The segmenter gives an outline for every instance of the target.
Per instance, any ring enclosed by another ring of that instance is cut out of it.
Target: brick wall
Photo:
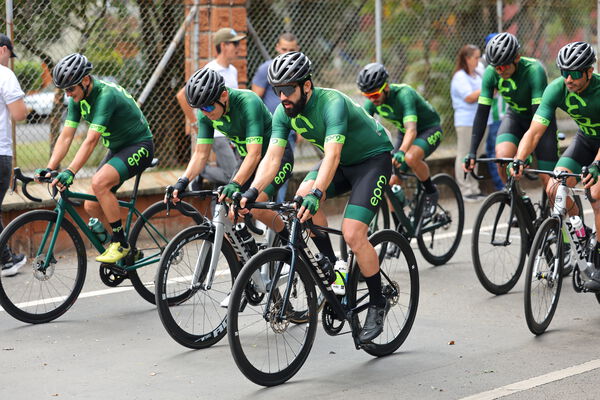
[[[225,27],[230,27],[239,33],[243,33],[247,34],[246,13],[246,0],[184,0],[186,7],[186,15],[195,3],[199,3],[199,10],[194,21],[187,26],[185,37],[185,59],[186,65],[185,72],[187,80],[194,71],[194,64],[192,58],[193,51],[192,49],[194,30],[194,22],[198,24],[198,31],[199,33],[197,53],[199,57],[198,64],[198,68],[201,68],[216,57],[216,50],[212,40],[212,34],[219,29]],[[246,54],[247,56],[247,39],[240,41],[239,52],[239,58],[233,62],[238,71],[239,88],[244,88],[248,86]]]

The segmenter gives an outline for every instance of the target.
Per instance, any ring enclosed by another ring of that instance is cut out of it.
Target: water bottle
[[[110,238],[106,230],[100,220],[96,218],[90,218],[88,224],[88,226],[102,244],[106,244]]]
[[[315,260],[317,263],[326,280],[328,285],[330,285],[336,281],[336,275],[333,266],[327,257],[320,253],[316,253],[315,256]]]
[[[574,230],[576,235],[581,243],[585,242],[586,237],[586,233],[585,228],[582,221],[580,217],[576,215],[577,216],[572,216],[570,217],[570,221]]]
[[[536,215],[535,209],[532,203],[530,198],[527,196],[523,196],[522,199],[524,203],[530,218],[531,218],[531,222],[532,221],[536,220],[537,216]]]
[[[249,231],[245,223],[237,223],[234,228],[239,238],[244,245],[249,251],[250,255],[255,255],[258,251],[258,247],[254,238]]]
[[[394,184],[391,189],[394,195],[394,196],[402,206],[405,204],[405,194],[402,187],[398,184]]]
[[[334,270],[336,275],[336,279],[332,286],[333,292],[337,295],[341,296],[345,295],[345,286],[347,281],[348,267],[347,263],[343,260],[339,260],[335,263]]]

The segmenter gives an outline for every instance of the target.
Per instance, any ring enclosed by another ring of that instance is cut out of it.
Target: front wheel
[[[289,277],[291,258],[291,250],[284,248],[271,248],[259,252],[248,261],[235,280],[228,307],[228,338],[233,357],[239,369],[248,379],[257,384],[265,386],[273,386],[283,383],[295,375],[304,363],[311,349],[315,336],[317,324],[317,311],[315,285],[306,266],[297,258],[287,308],[282,312],[282,299]],[[291,321],[297,310],[307,310],[306,323],[295,323]],[[280,277],[276,282],[274,274],[277,270],[281,270]]]
[[[207,287],[209,269],[214,246],[214,234],[208,226],[195,226],[187,229],[176,236],[165,249],[161,258],[156,278],[156,302],[160,318],[166,330],[173,339],[182,345],[194,349],[206,348],[220,341],[226,333],[227,300],[239,268],[235,252],[225,237],[223,239],[210,288]]]
[[[384,331],[368,346],[364,347],[365,351],[374,356],[383,356],[393,353],[402,345],[411,330],[417,311],[419,296],[419,277],[416,259],[408,241],[400,234],[392,230],[384,230],[374,233],[369,239],[378,256],[381,274],[383,293],[390,305],[384,324]],[[352,269],[349,279],[349,287],[348,300],[350,308],[360,310],[354,323],[358,323],[358,330],[363,325],[369,300],[368,288],[365,283],[360,280],[360,269],[356,263]]]
[[[525,224],[518,212],[510,220],[510,196],[504,191],[491,194],[483,203],[477,215],[473,229],[471,249],[474,269],[479,280],[483,287],[492,294],[499,295],[507,293],[515,286],[520,277],[524,266],[526,255],[526,248],[528,237]]]
[[[200,224],[204,221],[204,217],[190,204],[185,202],[178,203],[176,207],[171,207],[167,216],[167,205],[160,200],[144,210],[131,230],[129,237],[129,243],[134,252],[132,256],[132,263],[142,259],[155,262],[140,268],[127,270],[127,275],[130,279],[134,288],[142,298],[155,305],[155,279],[158,263],[162,253],[171,239],[185,228]],[[180,210],[184,208],[193,213],[191,217],[184,215]]]
[[[49,248],[52,236],[56,227],[57,213],[46,210],[36,210],[22,214],[5,227],[0,236],[0,249],[9,248],[13,254],[25,256],[24,263],[16,275],[9,277],[0,277],[0,304],[4,310],[12,316],[26,323],[43,323],[51,321],[62,315],[74,304],[80,293],[85,280],[87,263],[85,245],[80,235],[72,223],[63,217],[53,250]]]
[[[559,299],[562,282],[561,278],[563,270],[562,237],[559,218],[548,218],[542,224],[538,230],[534,239],[529,258],[527,268],[524,295],[525,318],[530,331],[537,335],[544,333],[553,318]]]
[[[437,266],[445,264],[450,260],[457,250],[461,240],[464,224],[465,217],[464,212],[464,205],[460,189],[452,177],[446,174],[437,174],[432,180],[438,190],[439,198],[435,213],[430,217],[424,218],[421,224],[421,234],[417,236],[417,242],[420,250],[424,258],[430,263]]]

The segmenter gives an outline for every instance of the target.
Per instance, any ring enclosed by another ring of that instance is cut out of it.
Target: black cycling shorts
[[[107,163],[115,168],[119,174],[120,180],[119,184],[112,189],[114,192],[124,182],[130,178],[144,171],[151,163],[154,156],[154,145],[152,140],[148,140],[124,147],[115,152],[109,150],[107,154],[100,164],[98,170]]]
[[[558,161],[556,165],[558,167],[563,167],[568,169],[573,173],[580,174],[583,166],[588,166],[594,161],[600,147],[600,139],[592,139],[591,137],[587,136],[579,129],[573,140]]]

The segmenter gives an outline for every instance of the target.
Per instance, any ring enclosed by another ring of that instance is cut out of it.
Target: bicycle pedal
[[[116,264],[101,263],[99,268],[105,268],[112,271],[117,274],[126,276],[127,274],[127,270],[120,266]]]

